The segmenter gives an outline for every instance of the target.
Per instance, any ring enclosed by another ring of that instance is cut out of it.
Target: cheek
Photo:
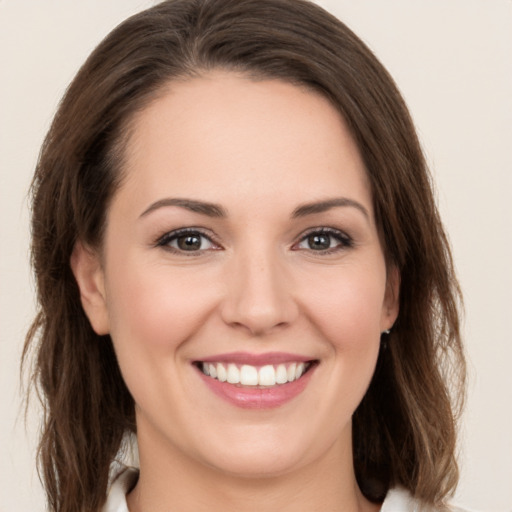
[[[326,435],[329,439],[335,439],[346,427],[365,394],[373,376],[380,348],[380,326],[386,279],[385,267],[377,260],[370,264],[348,264],[323,270],[321,275],[317,273],[315,278],[304,275],[302,279],[303,291],[310,290],[309,294],[304,294],[303,310],[316,331],[316,339],[322,340],[324,372],[325,380],[322,384],[322,393],[316,397],[318,410],[326,411],[329,427],[325,429]]]
[[[169,268],[163,265],[155,265],[138,262],[125,261],[110,272],[107,284],[107,296],[112,298],[108,303],[112,339],[116,345],[130,345],[131,350],[150,353],[159,358],[170,349],[174,349],[187,339],[200,325],[211,309],[214,299],[212,287],[197,286],[197,279],[190,276],[190,272],[171,272]]]
[[[330,272],[329,276],[321,280],[317,280],[317,286],[308,286],[313,292],[309,294],[307,309],[313,322],[336,351],[364,351],[378,343],[380,339],[380,330],[385,290],[385,270],[378,265],[373,266],[349,267]],[[324,283],[318,287],[318,282]]]
[[[111,327],[110,333],[124,380],[140,410],[149,417],[154,425],[173,423],[167,414],[176,414],[176,406],[181,403],[181,383],[186,381],[188,365],[187,343],[202,327],[215,299],[212,293],[212,287],[199,286],[199,272],[192,278],[190,271],[172,272],[168,266],[142,262],[140,258],[128,259],[111,259],[120,263],[109,272],[107,282],[108,304]],[[158,414],[168,419],[158,421]],[[160,411],[154,418],[154,411]]]

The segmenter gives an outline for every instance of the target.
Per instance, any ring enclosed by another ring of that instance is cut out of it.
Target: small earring
[[[384,334],[389,335],[390,333],[390,329],[387,329],[381,332],[383,333],[380,334]]]

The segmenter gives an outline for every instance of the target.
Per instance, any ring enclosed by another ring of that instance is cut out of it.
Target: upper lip
[[[269,364],[277,364],[297,362],[304,362],[313,361],[314,358],[297,354],[281,352],[271,352],[256,354],[245,352],[229,352],[231,353],[218,354],[196,360],[195,362],[220,363],[232,363],[242,365],[261,366]]]

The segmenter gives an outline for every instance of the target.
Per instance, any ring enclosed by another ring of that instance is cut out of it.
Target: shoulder
[[[129,512],[126,500],[126,495],[134,486],[138,478],[138,471],[136,468],[128,467],[123,467],[120,471],[116,473],[111,483],[106,502],[102,508],[102,512]]]
[[[426,505],[412,496],[406,489],[398,487],[390,490],[387,495],[380,512],[476,512],[468,509],[464,509],[453,505],[449,505],[443,510]]]

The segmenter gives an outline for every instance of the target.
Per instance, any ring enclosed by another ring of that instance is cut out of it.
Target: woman
[[[360,40],[340,22],[311,3],[295,0],[169,0],[129,19],[110,34],[91,55],[67,91],[43,147],[33,184],[33,257],[41,309],[28,336],[26,354],[39,333],[35,374],[43,395],[46,415],[40,449],[40,463],[51,511],[150,510],[414,510],[421,505],[440,511],[458,481],[454,431],[463,393],[464,367],[458,316],[459,293],[448,245],[433,199],[428,174],[409,114],[391,78]],[[129,433],[136,433],[140,461],[138,472],[114,464]]]

